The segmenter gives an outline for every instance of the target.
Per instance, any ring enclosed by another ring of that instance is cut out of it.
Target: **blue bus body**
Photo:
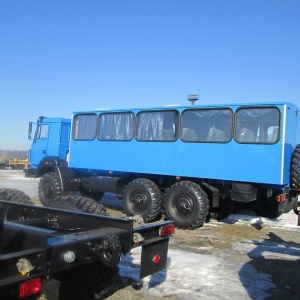
[[[282,188],[290,185],[290,166],[291,158],[294,148],[299,142],[299,135],[298,108],[290,103],[262,103],[258,104],[245,104],[202,106],[181,106],[145,109],[93,111],[84,112],[84,114],[94,114],[98,115],[110,113],[133,112],[135,116],[141,112],[175,110],[181,115],[185,111],[197,109],[216,109],[223,108],[230,109],[234,114],[237,109],[251,107],[256,108],[267,107],[279,109],[280,120],[278,141],[270,144],[256,143],[240,143],[236,141],[234,132],[235,120],[233,117],[232,136],[228,142],[184,142],[180,136],[174,141],[138,141],[135,137],[127,141],[112,141],[100,140],[96,137],[92,140],[81,140],[71,139],[70,148],[70,159],[69,164],[71,168],[99,170],[118,172],[128,172],[146,174],[176,176],[212,180],[247,182],[265,185],[272,185]],[[74,117],[83,114],[83,112],[75,112]]]

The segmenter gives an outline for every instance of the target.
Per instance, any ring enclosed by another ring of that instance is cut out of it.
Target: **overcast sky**
[[[28,121],[37,121],[38,116],[70,117],[73,111],[101,108],[154,107],[170,104],[187,104],[187,94],[200,92],[200,103],[223,103],[288,101],[300,105],[300,0],[294,0],[105,0],[0,0],[0,150],[27,150],[30,146],[27,136]]]

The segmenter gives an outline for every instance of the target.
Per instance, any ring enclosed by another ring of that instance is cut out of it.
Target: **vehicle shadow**
[[[285,299],[294,300],[299,299],[300,291],[300,287],[299,283],[300,277],[299,273],[300,267],[300,245],[291,241],[285,241],[275,234],[270,232],[268,235],[269,238],[262,241],[254,241],[255,248],[248,252],[247,254],[251,260],[242,267],[239,272],[240,279],[243,285],[252,299],[273,299],[277,300]]]

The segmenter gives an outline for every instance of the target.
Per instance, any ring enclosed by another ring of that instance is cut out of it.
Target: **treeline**
[[[2,160],[7,159],[5,160],[14,159],[27,159],[28,157],[28,151],[24,151],[10,150],[0,150],[0,160]]]

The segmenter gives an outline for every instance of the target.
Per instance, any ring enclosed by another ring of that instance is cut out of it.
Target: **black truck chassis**
[[[131,251],[132,248],[142,246],[140,278],[147,276],[161,270],[166,267],[169,237],[174,233],[174,224],[170,221],[151,224],[134,228],[132,220],[127,218],[123,219],[100,215],[89,214],[76,211],[70,211],[9,202],[0,200],[0,298],[9,299],[23,297],[40,291],[36,285],[41,285],[62,274],[70,273],[83,266],[87,266],[99,263],[107,268],[113,268],[117,266],[122,256]]]

